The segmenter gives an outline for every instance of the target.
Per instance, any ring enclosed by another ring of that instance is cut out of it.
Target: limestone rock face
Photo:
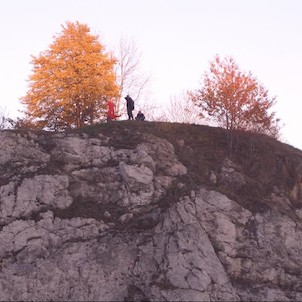
[[[189,169],[178,158],[174,145],[166,139],[147,134],[132,148],[118,148],[110,144],[110,137],[101,134],[90,136],[85,134],[13,132],[3,131],[1,135],[0,162],[0,301],[37,301],[272,301],[298,301],[302,299],[302,216],[300,208],[294,208],[293,202],[299,203],[299,178],[288,195],[281,187],[265,197],[268,207],[254,212],[244,207],[240,199],[236,200],[219,191],[220,186],[229,186],[243,191],[251,181],[240,166],[227,159],[222,159],[220,170],[212,168],[210,186],[205,181],[194,188],[189,187]],[[184,139],[179,147],[186,148]]]

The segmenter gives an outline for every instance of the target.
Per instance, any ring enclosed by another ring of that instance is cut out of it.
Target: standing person
[[[133,115],[132,111],[134,110],[134,102],[132,98],[131,98],[128,94],[125,98],[127,102],[127,108],[128,120],[132,119],[133,121]]]

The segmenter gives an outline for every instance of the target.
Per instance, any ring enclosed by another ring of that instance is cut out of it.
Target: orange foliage
[[[277,137],[279,132],[278,119],[275,119],[275,112],[268,112],[275,103],[275,98],[270,98],[267,91],[251,73],[244,73],[240,71],[238,66],[232,57],[226,57],[222,61],[218,54],[210,64],[210,72],[205,72],[203,87],[195,92],[189,92],[194,103],[216,120],[218,125],[227,129],[237,129],[268,134]]]
[[[66,26],[62,26],[62,32],[54,37],[54,42],[50,45],[49,50],[44,51],[37,57],[33,57],[32,61],[33,67],[33,72],[29,79],[29,89],[26,95],[20,100],[26,107],[26,112],[27,119],[37,127],[55,129],[63,129],[67,127],[81,127],[86,124],[91,124],[97,121],[106,113],[107,98],[119,95],[114,72],[114,65],[116,61],[110,54],[105,52],[104,46],[98,41],[98,37],[91,34],[88,26],[83,24],[67,22]]]

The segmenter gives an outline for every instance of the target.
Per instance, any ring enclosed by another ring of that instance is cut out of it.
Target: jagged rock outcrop
[[[302,226],[301,193],[302,157],[296,155],[294,168],[284,164],[274,170],[279,176],[275,183],[271,182],[274,177],[272,170],[263,171],[252,164],[249,171],[225,156],[218,164],[200,170],[200,184],[192,181],[191,166],[183,163],[177,154],[175,147],[187,154],[194,151],[192,146],[186,146],[186,139],[175,145],[162,137],[146,133],[136,133],[140,139],[126,148],[116,146],[128,130],[126,126],[121,132],[118,143],[100,130],[91,135],[78,132],[62,133],[1,131],[0,136],[1,145],[0,152],[0,300],[39,301],[211,301],[298,301],[302,299]],[[240,197],[240,191],[254,196],[261,189],[264,193],[259,198],[259,206],[247,207]],[[284,177],[282,170],[293,175],[287,185],[280,181]],[[259,182],[259,189],[253,175],[265,175]]]

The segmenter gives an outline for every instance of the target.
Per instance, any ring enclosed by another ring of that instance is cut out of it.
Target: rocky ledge
[[[112,138],[100,130],[92,136],[84,133],[61,133],[0,131],[0,300],[37,301],[279,301],[302,301],[302,240],[301,179],[302,156],[295,167],[295,183],[286,186],[276,185],[262,197],[261,203],[267,206],[256,209],[244,205],[238,193],[250,188],[251,176],[255,172],[255,164],[249,174],[238,164],[226,157],[217,165],[209,168],[200,172],[201,181],[190,186],[192,179],[189,166],[181,162],[173,144],[167,139],[148,133],[137,133],[140,139],[126,148],[112,144]],[[193,147],[187,148],[185,138],[178,141],[178,146],[188,154]],[[226,187],[237,192],[234,199],[225,191]],[[123,140],[129,130],[123,129]]]

